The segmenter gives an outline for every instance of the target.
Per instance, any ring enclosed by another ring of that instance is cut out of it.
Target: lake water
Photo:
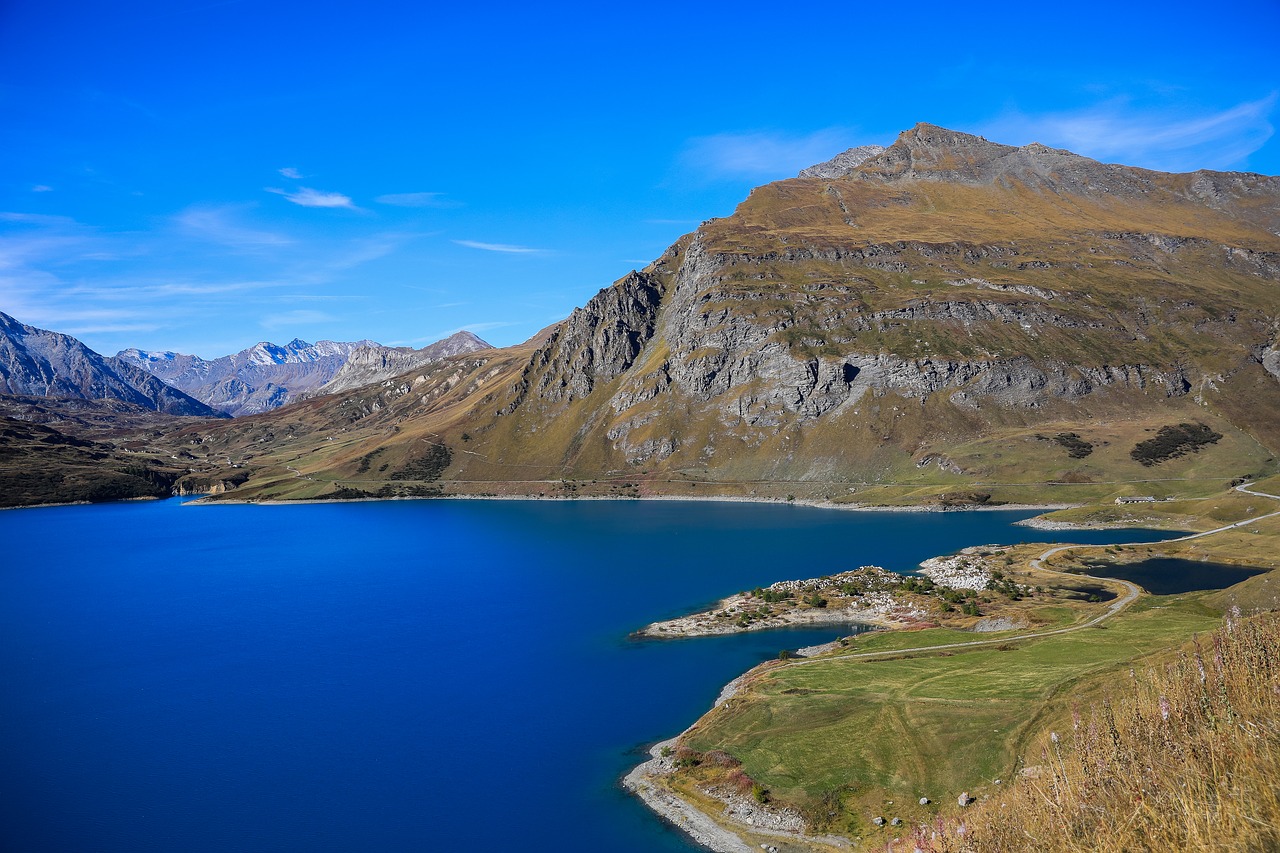
[[[9,851],[415,851],[426,850],[690,851],[696,849],[617,786],[646,744],[675,734],[706,710],[726,681],[781,650],[827,641],[847,630],[778,631],[681,641],[632,641],[627,634],[650,621],[678,615],[742,589],[874,564],[909,571],[922,559],[970,545],[1061,537],[1011,525],[1029,512],[860,513],[777,505],[699,502],[414,501],[318,505],[185,507],[174,500],[0,512],[0,848]],[[1071,542],[1153,541],[1164,533],[1071,533]]]
[[[1266,572],[1266,568],[1166,557],[1154,557],[1130,563],[1091,563],[1091,573],[1099,576],[1124,579],[1139,585],[1152,594],[1159,595],[1180,594],[1193,591],[1225,589],[1258,574]]]

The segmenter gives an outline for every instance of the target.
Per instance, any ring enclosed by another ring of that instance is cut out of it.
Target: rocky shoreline
[[[754,846],[683,797],[661,783],[662,779],[675,773],[674,749],[682,734],[655,744],[649,749],[650,758],[633,768],[621,780],[622,787],[637,796],[655,813],[690,836],[695,842],[716,853],[756,853],[757,849],[777,850],[768,843]],[[828,847],[849,848],[848,841],[834,836],[810,837],[801,832],[803,822],[799,815],[790,810],[781,812],[760,806],[740,796],[722,796],[722,792],[708,791],[708,795],[724,802],[725,821],[741,825],[743,833],[793,842],[815,842]],[[750,673],[734,678],[725,685],[712,707],[719,707],[732,700]]]

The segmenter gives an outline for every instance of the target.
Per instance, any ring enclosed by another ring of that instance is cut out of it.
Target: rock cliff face
[[[542,403],[564,403],[587,397],[599,384],[607,383],[627,371],[653,336],[665,285],[663,281],[647,273],[634,271],[609,288],[605,289],[556,328],[534,354],[521,378],[517,398],[506,409],[513,412],[531,393]]]
[[[121,359],[103,357],[73,337],[23,324],[0,312],[0,394],[67,399],[121,401],[152,411],[175,415],[208,417],[221,416],[218,412]]]
[[[421,349],[402,347],[394,348],[375,345],[362,346],[353,350],[335,376],[328,382],[312,391],[308,396],[331,394],[351,390],[386,380],[417,369],[442,359],[493,348],[473,333],[463,330]]]

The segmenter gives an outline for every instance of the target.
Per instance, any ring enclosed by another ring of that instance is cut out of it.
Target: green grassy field
[[[758,675],[743,694],[705,717],[683,742],[693,750],[724,750],[743,762],[743,770],[780,801],[795,804],[812,816],[819,802],[831,812],[823,829],[855,837],[873,831],[868,819],[876,814],[919,820],[938,808],[917,805],[920,797],[951,804],[961,791],[977,791],[1015,773],[1025,738],[1049,717],[1067,712],[1074,687],[1084,682],[1112,681],[1120,687],[1132,662],[1217,626],[1220,617],[1196,595],[1144,600],[1101,627],[1053,637],[968,650],[918,654],[889,659],[831,659],[799,666],[777,667]],[[973,633],[930,631],[874,637],[858,650],[910,641],[952,642],[975,639]]]

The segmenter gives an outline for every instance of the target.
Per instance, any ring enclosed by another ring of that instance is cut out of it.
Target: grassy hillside
[[[1023,602],[1030,630],[987,636],[941,629],[863,635],[809,664],[777,663],[758,668],[734,699],[706,715],[681,741],[686,759],[673,788],[718,814],[708,788],[749,785],[774,808],[796,807],[811,829],[851,837],[861,849],[877,849],[899,837],[933,850],[1145,849],[1125,827],[1134,820],[1148,832],[1168,815],[1184,822],[1169,831],[1171,849],[1261,849],[1233,846],[1240,839],[1269,837],[1249,834],[1221,781],[1222,764],[1186,765],[1183,744],[1216,742],[1221,733],[1195,731],[1174,741],[1144,742],[1147,750],[1163,746],[1169,755],[1144,759],[1132,746],[1112,747],[1092,729],[1082,757],[1059,757],[1043,742],[1049,731],[1073,732],[1082,714],[1150,722],[1169,678],[1162,669],[1192,637],[1217,628],[1225,611],[1264,612],[1280,606],[1280,589],[1273,570],[1222,591],[1145,597],[1099,626],[1030,639],[1018,638],[1057,625],[1080,625],[1090,604],[1055,605],[1033,598]],[[1055,555],[1046,567],[1056,571],[1097,570],[1096,560],[1119,562],[1161,556],[1280,569],[1280,517],[1259,518],[1280,509],[1280,501],[1230,491],[1200,500],[1151,505],[1187,526],[1204,530],[1244,521],[1241,526],[1195,539],[1146,545],[1075,548]],[[1242,690],[1251,665],[1264,680],[1271,669],[1262,650],[1240,655],[1225,679]],[[1148,803],[1114,793],[1148,783],[1140,768],[1159,765],[1166,772],[1159,797]],[[1104,746],[1111,761],[1123,751],[1125,773],[1091,788],[1088,775]],[[1177,795],[1178,773],[1198,773],[1193,807]],[[1043,545],[1008,549],[1016,573],[1043,549]],[[955,802],[965,791],[989,805],[975,816],[961,812]],[[1254,778],[1241,781],[1252,797],[1273,771],[1249,763]],[[1231,824],[1219,839],[1207,834],[1213,824],[1189,819],[1202,812]],[[921,652],[920,648],[990,638],[987,645]],[[1280,495],[1280,476],[1256,484],[1253,489]],[[901,818],[905,827],[876,826],[874,817]],[[1276,739],[1268,734],[1266,762],[1274,769]],[[948,826],[941,839],[911,828]],[[1248,719],[1261,721],[1274,698],[1262,697],[1263,708]],[[1143,710],[1121,710],[1137,691]],[[997,804],[1017,802],[1016,812],[1002,812]],[[971,836],[953,834],[962,819]],[[1265,812],[1272,800],[1258,795]],[[703,755],[728,757],[704,762]]]
[[[1101,629],[988,648],[870,660],[832,658],[818,663],[775,667],[756,676],[746,694],[704,718],[682,742],[693,751],[722,750],[742,762],[742,770],[780,802],[794,804],[815,822],[814,828],[855,837],[888,839],[870,823],[873,816],[900,817],[907,822],[926,822],[939,813],[939,805],[917,805],[922,796],[940,804],[953,803],[962,791],[982,792],[1017,773],[1026,740],[1041,720],[1063,714],[1070,696],[1082,681],[1124,672],[1136,660],[1216,626],[1216,614],[1196,599],[1143,604]],[[912,645],[954,641],[951,635],[935,637],[926,631],[911,633]],[[681,784],[695,787],[706,775],[693,772]]]
[[[1275,663],[1280,652],[1280,618],[1271,614],[1232,622],[1212,634],[1164,656],[1103,696],[1084,696],[1069,723],[1037,740],[1031,748],[1041,762],[1022,778],[963,817],[963,825],[952,820],[941,837],[923,838],[919,849],[942,851],[1056,851],[1199,850],[1273,850],[1280,846],[1280,798],[1274,781],[1280,771],[1280,684]]]

